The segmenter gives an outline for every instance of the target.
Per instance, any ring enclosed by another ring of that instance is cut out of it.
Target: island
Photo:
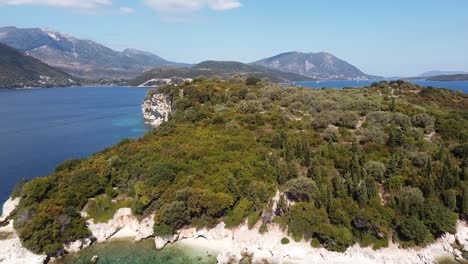
[[[19,259],[29,257],[29,263],[49,261],[114,237],[128,237],[136,240],[154,239],[156,249],[162,249],[169,243],[180,241],[219,249],[218,263],[328,263],[339,262],[364,263],[434,263],[438,257],[448,256],[461,260],[468,249],[468,228],[465,220],[468,214],[468,145],[467,94],[438,88],[427,88],[401,81],[381,82],[357,89],[314,89],[282,86],[257,77],[233,76],[226,80],[215,78],[196,78],[178,85],[162,85],[149,93],[142,106],[145,119],[156,127],[138,140],[127,139],[88,158],[68,160],[57,166],[51,175],[19,183],[5,205],[0,231],[2,250],[9,253],[3,257],[20,264]]]
[[[468,74],[456,74],[452,75],[443,75],[433,76],[427,79],[427,80],[432,81],[468,81]]]

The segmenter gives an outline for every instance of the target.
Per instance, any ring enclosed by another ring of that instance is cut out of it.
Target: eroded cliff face
[[[145,121],[146,122],[156,127],[160,125],[164,122],[168,120],[172,110],[172,104],[170,98],[161,93],[154,93],[150,92],[142,104],[142,110]]]
[[[110,238],[132,238],[138,241],[149,237],[153,235],[153,231],[154,221],[153,219],[154,215],[149,216],[140,221],[133,215],[130,208],[120,208],[115,214],[113,218],[106,223],[94,223],[93,219],[87,220],[88,227],[92,233],[97,242],[99,243],[107,241]]]
[[[344,253],[331,252],[323,248],[312,248],[309,243],[302,241],[296,242],[290,237],[290,243],[286,245],[280,243],[281,239],[289,236],[276,224],[269,224],[267,233],[262,234],[258,233],[259,222],[255,228],[250,229],[244,224],[232,229],[226,229],[224,223],[218,224],[215,228],[207,229],[184,228],[178,231],[174,236],[162,237],[155,237],[155,249],[161,249],[170,243],[184,243],[192,247],[199,247],[216,251],[218,263],[240,263],[247,255],[253,263],[325,263],[371,264],[375,263],[398,264],[428,264],[437,263],[437,257],[454,257],[463,263],[461,252],[451,245],[458,243],[464,250],[468,249],[468,225],[463,221],[459,221],[456,235],[445,234],[439,240],[425,248],[419,250],[413,249],[403,249],[393,244],[386,248],[375,250],[368,248],[362,248],[358,245],[351,247]],[[153,236],[154,215],[150,215],[141,221],[133,215],[130,208],[121,208],[115,214],[113,218],[106,223],[96,223],[91,219],[87,221],[88,227],[93,234],[93,238],[72,242],[65,246],[66,253],[77,252],[91,245],[94,241],[98,243],[106,241],[111,238],[129,238],[139,240]],[[10,220],[8,225],[0,228],[0,233],[7,234],[7,238],[0,238],[0,263],[31,264],[46,262],[46,255],[35,255],[23,247],[13,227],[13,220]],[[4,207],[3,219],[6,219],[19,201],[9,200]]]

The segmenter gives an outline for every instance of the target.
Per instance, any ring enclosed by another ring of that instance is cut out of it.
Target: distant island
[[[435,70],[431,71],[425,72],[419,75],[418,77],[427,78],[436,76],[447,75],[468,74],[466,72],[460,71],[448,71]]]
[[[432,81],[468,81],[468,74],[456,74],[454,75],[445,75],[433,76],[429,78],[427,78],[427,80]]]
[[[322,80],[356,80],[363,79],[361,80],[374,79],[384,79],[380,76],[372,76],[364,73],[356,67],[345,61],[338,58],[331,54],[326,52],[310,53],[305,53],[295,51],[297,52],[290,52],[284,53],[268,58],[257,61],[252,63],[253,65],[257,65],[286,72],[294,73]]]
[[[234,75],[227,81],[216,78],[198,78],[175,85],[161,85],[158,90],[150,91],[143,105],[144,117],[159,126],[138,140],[127,139],[86,159],[64,161],[51,175],[19,183],[5,207],[9,209],[3,220],[13,228],[24,247],[40,257],[55,258],[113,237],[154,238],[156,248],[163,248],[166,244],[185,239],[244,241],[233,245],[217,257],[220,262],[289,260],[295,254],[305,263],[315,257],[326,259],[360,257],[367,260],[397,263],[428,263],[436,259],[431,247],[462,260],[462,251],[468,249],[464,228],[463,219],[468,216],[468,188],[466,163],[467,155],[468,123],[466,116],[467,95],[444,89],[426,88],[402,81],[382,82],[358,89],[312,89],[281,86],[258,78]],[[403,248],[385,251],[386,247],[395,243]],[[421,251],[403,249],[429,246]],[[316,253],[293,253],[295,249]],[[372,247],[376,252],[360,247]],[[350,250],[355,254],[340,254]]]

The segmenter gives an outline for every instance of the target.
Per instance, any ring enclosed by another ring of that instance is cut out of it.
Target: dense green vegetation
[[[105,222],[120,205],[113,205],[112,198],[118,203],[130,205],[135,215],[143,217],[155,212],[155,234],[170,235],[183,226],[212,226],[222,220],[231,228],[246,221],[251,228],[259,221],[263,221],[260,232],[265,232],[271,222],[281,224],[294,240],[307,239],[313,247],[323,246],[331,250],[342,251],[357,242],[377,248],[388,245],[389,237],[405,246],[424,245],[446,232],[454,232],[457,219],[468,215],[468,177],[467,154],[468,125],[467,98],[465,94],[435,88],[429,89],[402,82],[383,82],[359,89],[310,89],[281,86],[251,78],[247,81],[238,77],[228,81],[198,79],[180,86],[164,86],[159,89],[173,100],[173,113],[170,120],[138,140],[126,140],[87,159],[66,161],[47,177],[30,181],[16,191],[22,200],[14,215],[16,228],[24,245],[35,252],[54,254],[61,251],[63,243],[91,235],[79,213],[85,206],[95,218]],[[278,190],[280,194],[277,202],[272,199]]]

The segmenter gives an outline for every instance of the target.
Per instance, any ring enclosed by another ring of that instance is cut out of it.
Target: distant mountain
[[[429,71],[421,74],[417,77],[422,77],[426,78],[427,77],[431,77],[445,75],[453,75],[462,74],[466,74],[466,72],[460,71],[445,71],[435,70],[433,71]]]
[[[88,40],[82,40],[63,33],[47,30],[35,28],[26,28],[22,29],[14,27],[5,27],[0,29],[0,42],[15,48],[52,66],[60,68],[67,72],[79,77],[93,79],[121,77],[132,78],[147,70],[157,67],[164,66],[187,66],[187,65],[168,61],[158,56],[151,53],[132,49],[127,49],[121,52],[113,50],[98,43]]]
[[[186,78],[195,78],[201,76],[209,77],[218,76],[224,78],[228,78],[236,74],[239,74],[245,76],[255,76],[261,78],[267,78],[274,82],[310,81],[316,80],[316,79],[292,73],[284,72],[259,66],[246,64],[238,62],[222,61],[206,61],[190,67],[181,68],[167,67],[162,67],[153,69],[130,81],[130,85],[134,85],[137,86],[146,83],[150,80],[162,79],[175,77]]]
[[[282,71],[294,73],[314,78],[323,79],[376,79],[382,77],[367,75],[351,64],[338,58],[331,54],[325,52],[313,53],[292,52],[288,52],[254,62],[252,64]]]
[[[25,55],[11,47],[0,43],[0,88],[12,88],[35,87],[49,87],[66,86],[79,85],[78,80],[66,73],[58,69],[52,67],[32,57]]]
[[[432,81],[468,81],[468,74],[456,74],[454,75],[445,75],[435,76],[428,78],[427,79],[427,80]]]

